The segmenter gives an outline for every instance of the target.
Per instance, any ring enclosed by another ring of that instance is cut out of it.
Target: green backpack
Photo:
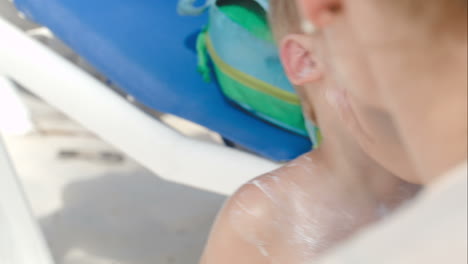
[[[209,8],[209,23],[199,36],[197,42],[198,58],[198,68],[206,80],[210,80],[211,72],[213,68],[222,91],[229,100],[257,117],[290,131],[304,136],[308,136],[308,130],[312,129],[311,139],[314,146],[318,145],[320,138],[318,129],[314,126],[306,126],[300,101],[293,87],[287,78],[279,58],[277,47],[274,42],[267,18],[268,0],[210,0],[204,5],[200,7],[193,7],[194,0],[180,0],[178,13],[185,15],[199,15]]]

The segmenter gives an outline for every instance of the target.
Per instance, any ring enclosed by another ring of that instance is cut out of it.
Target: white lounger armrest
[[[53,262],[45,242],[34,218],[32,215],[26,198],[12,166],[1,138],[0,136],[0,264],[52,264]]]
[[[30,38],[9,23],[0,18],[0,31],[5,41],[0,41],[0,73],[15,80],[46,101],[86,127],[108,142],[112,144],[143,165],[165,179],[224,194],[231,194],[241,185],[252,178],[279,167],[275,163],[247,153],[221,146],[200,142],[183,136],[150,117],[80,69]]]

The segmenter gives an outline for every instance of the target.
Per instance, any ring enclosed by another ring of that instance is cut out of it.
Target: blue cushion
[[[48,27],[62,40],[93,65],[103,74],[145,106],[159,111],[176,115],[202,125],[220,134],[224,137],[249,150],[276,161],[285,161],[293,159],[311,149],[311,143],[307,138],[288,132],[249,115],[229,103],[223,96],[215,83],[205,83],[197,71],[197,60],[194,48],[196,36],[207,20],[206,16],[194,17],[180,17],[176,11],[177,1],[173,0],[15,0],[15,4],[22,12],[35,21]],[[105,98],[96,98],[96,100],[105,100]]]

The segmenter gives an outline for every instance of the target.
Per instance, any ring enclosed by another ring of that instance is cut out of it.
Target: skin
[[[324,40],[322,53],[331,60],[297,60],[289,66],[288,73],[296,84],[307,83],[303,94],[324,89],[322,102],[327,102],[347,128],[346,132],[329,128],[322,148],[269,175],[263,176],[242,188],[226,205],[215,226],[202,263],[301,263],[305,258],[309,261],[363,226],[385,215],[385,210],[378,208],[393,208],[402,201],[395,197],[411,197],[408,185],[390,184],[384,179],[396,179],[382,175],[381,164],[402,178],[421,183],[430,183],[456,164],[466,160],[467,110],[467,73],[466,15],[460,21],[455,10],[445,22],[429,23],[423,18],[414,18],[394,8],[383,8],[376,0],[298,0],[305,18],[315,25]],[[352,132],[360,145],[378,164],[369,160],[361,164],[358,157],[368,157],[362,152],[352,152],[346,134]],[[322,129],[327,129],[328,125],[324,120],[331,112],[321,111],[320,102],[314,102],[315,114]],[[335,79],[333,87],[317,89],[309,84],[325,79]],[[299,65],[318,65],[327,70],[305,69]],[[316,51],[310,38],[311,47],[301,44],[309,52]],[[433,31],[434,26],[444,28],[443,35]],[[294,72],[309,80],[295,79]],[[333,72],[332,77],[323,76],[328,71]],[[351,157],[352,161],[338,157]],[[309,54],[300,51],[296,50],[297,54]],[[398,201],[389,202],[392,197]],[[439,12],[436,7],[432,12]]]
[[[421,10],[413,15],[390,1],[360,0],[351,1],[341,0],[297,0],[304,18],[312,23],[325,38],[327,52],[331,57],[331,66],[336,73],[337,82],[347,85],[341,90],[335,89],[330,97],[337,98],[332,105],[341,116],[366,153],[393,172],[404,171],[398,175],[413,182],[422,183],[431,183],[453,167],[466,160],[467,156],[467,42],[466,5],[452,6],[448,3],[438,7],[437,2],[420,5]],[[393,147],[391,151],[382,147],[382,142],[390,142],[404,148]],[[410,160],[410,164],[405,164],[404,160]],[[405,170],[418,173],[404,173]]]
[[[319,149],[305,155],[274,172],[261,176],[242,187],[227,203],[221,212],[214,226],[202,259],[201,264],[216,264],[253,263],[257,264],[292,263],[304,263],[313,259],[369,224],[379,220],[416,194],[419,188],[401,180],[372,160],[348,134],[336,112],[332,110],[327,100],[327,91],[337,85],[328,73],[323,52],[323,39],[292,34],[285,37],[281,45],[281,55],[287,73],[292,82],[298,86],[298,91],[303,101],[306,116],[317,117],[314,121],[320,125],[325,140]]]

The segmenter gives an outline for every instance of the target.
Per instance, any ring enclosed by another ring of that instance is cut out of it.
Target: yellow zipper
[[[260,92],[262,92],[292,104],[300,105],[300,101],[297,95],[293,93],[286,91],[280,89],[274,86],[263,81],[257,79],[240,71],[229,65],[221,59],[214,49],[212,42],[208,34],[206,34],[206,44],[208,52],[210,56],[218,68],[219,68],[227,75],[233,79],[239,81],[244,85]]]

